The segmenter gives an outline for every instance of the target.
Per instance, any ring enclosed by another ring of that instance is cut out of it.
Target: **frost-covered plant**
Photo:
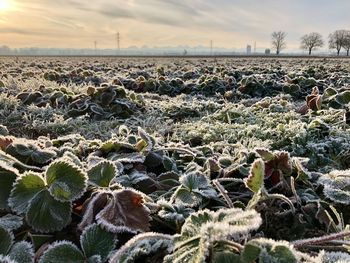
[[[72,202],[82,196],[86,189],[87,185],[87,176],[82,170],[73,164],[65,160],[57,160],[49,165],[43,174],[31,172],[27,172],[16,179],[12,189],[8,203],[12,210],[18,214],[25,215],[26,222],[35,230],[41,232],[51,232],[60,230],[70,223],[71,218]]]
[[[350,254],[342,252],[328,252],[322,251],[319,256],[322,263],[345,263],[350,262]]]
[[[25,163],[36,164],[46,164],[52,160],[56,155],[55,151],[48,149],[40,149],[36,144],[32,143],[33,142],[17,140],[7,146],[6,151],[9,154],[13,156],[19,160]]]
[[[249,176],[245,179],[245,183],[246,187],[250,189],[254,194],[248,204],[248,208],[252,208],[256,206],[258,202],[263,201],[267,199],[274,199],[274,198],[283,200],[285,202],[290,206],[291,210],[294,215],[295,209],[293,203],[285,196],[281,194],[272,194],[268,193],[264,185],[265,173],[266,170],[265,165],[262,159],[256,159],[251,166],[250,173],[249,171]]]
[[[34,250],[32,244],[29,243],[25,241],[23,241],[15,243],[13,233],[9,231],[2,226],[0,226],[0,257],[6,258],[2,261],[5,262],[28,263],[34,263]]]
[[[157,233],[147,232],[149,233],[143,233],[137,235],[131,239],[118,250],[111,258],[110,263],[132,263],[143,258],[148,255],[153,254],[158,254],[164,253],[163,258],[165,254],[171,253],[173,246],[173,236]],[[161,256],[157,259],[159,260],[162,258]]]
[[[200,205],[204,200],[213,199],[217,198],[217,194],[214,188],[210,184],[209,180],[201,173],[197,171],[193,171],[195,172],[190,172],[180,177],[180,181],[181,185],[176,190],[171,198],[172,201],[183,204],[187,206],[194,207]]]
[[[104,160],[91,167],[87,172],[88,177],[89,179],[89,183],[101,187],[105,187],[103,188],[109,187],[114,178],[119,175],[120,172],[117,167],[113,162],[106,160]]]
[[[185,220],[187,218],[195,211],[194,209],[187,207],[182,204],[172,204],[163,200],[161,200],[156,203],[158,204],[160,209],[158,213],[159,217],[167,221],[174,222],[178,225],[182,224]]]
[[[143,203],[143,195],[135,190],[129,189],[121,189],[123,190],[109,191],[99,191],[93,194],[91,198],[87,200],[86,207],[83,218],[79,226],[81,230],[95,221],[109,231],[114,233],[127,232],[132,233],[149,231],[150,211]]]
[[[8,207],[8,200],[12,187],[13,184],[19,175],[19,174],[18,170],[10,166],[5,162],[4,161],[0,161],[0,209],[7,209]]]
[[[180,234],[175,236],[174,241],[174,249],[172,254],[165,257],[164,262],[168,263],[172,262],[176,263],[181,262],[193,262],[204,263],[209,256],[209,255],[214,256],[215,252],[223,247],[228,246],[232,250],[240,252],[242,246],[238,243],[248,237],[251,231],[258,229],[261,224],[261,219],[258,213],[254,210],[250,210],[244,211],[240,209],[233,208],[231,209],[221,209],[215,212],[204,210],[191,214],[191,216],[187,218],[183,226]]]
[[[335,170],[327,174],[323,175],[322,175],[318,181],[319,184],[323,185],[323,191],[326,197],[336,203],[348,205],[350,204],[350,170],[345,170],[341,171]]]
[[[262,148],[257,148],[256,151],[261,157],[264,161],[265,167],[265,175],[266,179],[270,179],[273,185],[277,184],[278,183],[282,180],[282,176],[287,176],[291,174],[292,170],[292,164],[291,159],[289,153],[284,151],[280,151],[272,152],[266,149]]]
[[[117,241],[115,235],[104,230],[96,224],[93,224],[86,228],[85,228],[80,238],[81,251],[77,246],[71,242],[67,241],[58,241],[50,245],[45,251],[39,261],[41,263],[48,263],[71,262],[79,262],[102,263],[106,262],[114,249]]]
[[[256,262],[262,263],[269,262],[292,263],[296,263],[301,262],[298,254],[296,250],[288,242],[282,241],[277,241],[270,239],[260,238],[258,239],[254,239],[246,243],[242,252],[241,257],[241,262],[245,263]]]

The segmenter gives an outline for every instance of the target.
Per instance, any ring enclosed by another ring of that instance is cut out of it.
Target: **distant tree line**
[[[347,56],[349,56],[350,46],[350,30],[337,30],[329,35],[329,48],[336,50],[338,57],[343,48],[346,52]],[[300,46],[302,50],[307,50],[309,55],[311,55],[313,50],[324,46],[324,41],[322,35],[316,32],[314,32],[307,34],[303,35],[300,40],[301,44]],[[278,56],[282,50],[286,48],[286,39],[287,33],[283,31],[276,31],[271,34],[272,42],[272,47],[275,51]]]

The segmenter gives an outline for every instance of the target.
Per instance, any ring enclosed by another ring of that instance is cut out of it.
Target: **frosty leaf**
[[[28,209],[28,205],[31,200],[41,191],[45,188],[45,183],[42,177],[38,174],[33,173],[29,172],[18,178],[12,189],[9,200],[9,204],[12,210],[19,214],[25,214]]]
[[[6,136],[10,133],[9,132],[6,126],[2,125],[0,125],[0,136]],[[1,88],[1,83],[0,86]]]
[[[335,170],[326,175],[324,175],[319,179],[319,183],[323,185],[324,187],[323,191],[327,198],[328,198],[334,202],[342,204],[349,205],[350,203],[350,170],[339,171]]]
[[[82,262],[91,263],[101,263],[106,262],[110,253],[114,248],[115,244],[115,240],[114,235],[103,230],[97,225],[93,224],[84,230],[81,236],[80,240],[80,244],[82,248],[83,252],[79,250],[79,248],[71,242],[65,241],[56,242],[49,246],[41,258],[39,262],[42,263],[57,263],[61,262],[84,263]]]
[[[264,162],[261,160],[263,159],[258,159],[252,164],[250,172],[248,177],[245,181],[246,186],[253,192],[255,193],[259,193],[257,192],[264,187],[265,167]]]
[[[161,208],[161,209],[158,213],[159,217],[163,218],[163,219],[168,221],[175,222],[178,224],[183,223],[187,217],[189,217],[192,212],[193,214],[194,210],[193,209],[186,207],[180,204],[174,204],[174,205],[164,201],[159,201],[158,204]]]
[[[143,203],[143,196],[137,191],[129,189],[125,189],[123,190],[99,192],[91,199],[88,202],[82,221],[79,225],[79,229],[83,229],[88,225],[95,221],[111,232],[117,233],[122,232],[130,232],[134,233],[139,231],[144,232],[149,230],[150,211]]]
[[[0,134],[0,149],[4,151],[5,151],[8,146],[12,143],[13,143],[14,139],[14,137],[10,136],[1,136]]]
[[[0,218],[0,227],[2,227],[11,231],[20,228],[22,225],[22,221],[23,221],[22,217],[16,215],[8,214]]]
[[[214,253],[213,262],[228,263],[232,263],[234,262],[241,263],[239,255],[235,254],[231,252],[227,251],[228,252],[216,252]]]
[[[164,250],[168,253],[171,251],[173,243],[172,240],[172,236],[156,233],[142,233],[144,234],[139,234],[131,239],[117,251],[117,253],[111,258],[110,263],[132,263],[138,261],[136,260],[144,259],[146,255],[159,253]]]
[[[154,145],[154,139],[142,129],[143,128],[138,127],[138,133],[142,140],[137,143],[136,145],[136,149],[140,152],[145,152],[146,154],[150,152],[152,149]]]
[[[231,209],[222,209],[215,212],[204,210],[194,213],[188,218],[186,220],[181,230],[181,234],[176,236],[174,240],[175,247],[172,255],[166,256],[164,261],[165,263],[176,262],[193,262],[204,263],[208,254],[214,243],[223,240],[232,239],[236,241],[240,241],[246,238],[250,231],[258,229],[261,224],[261,219],[258,213],[254,210],[250,210],[244,211],[240,209],[233,208]]]
[[[133,153],[113,153],[109,155],[107,159],[115,162],[126,163],[142,163],[144,162],[146,157],[140,153],[139,152],[135,152]]]
[[[259,262],[263,263],[264,262],[270,262],[291,263],[295,263],[299,262],[299,257],[294,249],[288,242],[282,241],[276,241],[269,239],[260,238],[258,239],[254,239],[248,242],[245,246],[241,256],[243,263],[248,263],[253,262],[259,259],[258,263]]]
[[[98,255],[100,258],[101,262],[105,262],[108,258],[110,253],[114,249],[116,241],[114,234],[107,232],[97,225],[93,224],[86,228],[85,228],[80,241],[82,249],[86,257],[90,258],[90,257]]]
[[[327,252],[323,251],[320,253],[322,253],[321,257],[322,263],[345,263],[350,262],[350,254],[342,252]]]
[[[2,227],[0,227],[0,255],[6,255],[9,251],[11,247],[12,246],[14,241],[14,237],[12,233]]]
[[[49,246],[47,250],[46,250],[41,258],[40,257],[39,263],[59,263],[63,262],[78,263],[82,263],[86,260],[83,254],[73,243],[66,241],[59,241],[61,242],[56,242]]]
[[[196,206],[203,202],[204,198],[208,199],[212,199],[217,197],[217,193],[211,186],[208,180],[205,176],[200,173],[196,172],[192,172],[182,176],[180,179],[181,186],[178,189],[174,194],[172,198],[175,198],[177,202],[190,206]]]
[[[11,259],[16,261],[20,263],[34,263],[34,251],[33,247],[30,243],[23,241],[21,242],[19,242],[13,245],[8,255]]]
[[[21,161],[25,163],[46,164],[56,156],[56,154],[54,151],[47,149],[41,149],[36,145],[33,143],[28,142],[24,141],[15,141],[15,142],[8,146],[6,150],[7,153],[15,157]]]
[[[343,105],[348,104],[350,101],[350,91],[346,91],[342,92],[336,95],[336,101]]]
[[[12,187],[12,186],[19,174],[17,170],[9,166],[4,162],[0,160],[0,209],[4,209],[8,208],[8,200]]]
[[[56,199],[63,202],[68,201],[72,201],[78,199],[85,192],[87,181],[87,177],[85,173],[80,169],[76,166],[68,162],[64,161],[56,161],[49,166],[45,174],[46,181],[49,187],[50,194]]]
[[[294,158],[293,157],[292,162],[296,169],[298,174],[296,179],[299,180],[303,181],[307,181],[307,180],[311,179],[311,175],[303,166],[300,160],[296,158]]]
[[[54,199],[47,190],[44,190],[39,193],[30,201],[28,210],[26,216],[26,220],[31,227],[37,231],[45,233],[57,231],[63,229],[67,225],[68,225],[71,219],[71,204],[68,202],[61,202]]]
[[[103,161],[94,166],[87,172],[89,180],[90,181],[96,185],[100,186],[101,187],[109,187],[110,183],[117,175],[118,174],[116,166],[112,162],[108,161]]]
[[[274,159],[274,154],[270,151],[268,149],[262,148],[257,148],[259,149],[255,149],[255,150],[261,157],[264,161],[270,161],[270,160]]]
[[[8,256],[4,256],[0,254],[0,263],[20,263],[18,262],[17,262],[13,260],[9,257]]]

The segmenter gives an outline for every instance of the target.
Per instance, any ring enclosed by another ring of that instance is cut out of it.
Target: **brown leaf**
[[[137,232],[139,231],[144,232],[149,231],[150,211],[147,207],[143,205],[143,199],[141,195],[135,191],[127,189],[123,190],[115,191],[113,200],[97,215],[98,220],[101,224],[106,226],[110,230],[114,232],[124,232],[125,230],[131,232]]]
[[[302,115],[304,115],[308,112],[308,108],[309,109],[307,104],[306,104],[302,106],[298,109],[297,110],[296,112]]]
[[[14,139],[14,137],[10,136],[0,136],[0,149],[2,150],[6,150],[6,149],[9,145],[13,143]]]
[[[143,203],[144,201],[142,195],[136,191],[129,189],[125,189],[121,190],[100,192],[85,202],[83,210],[84,215],[82,221],[79,225],[79,229],[82,230],[89,225],[96,221],[101,225],[110,231],[115,233],[124,232],[132,232],[132,233],[149,231],[150,211]]]

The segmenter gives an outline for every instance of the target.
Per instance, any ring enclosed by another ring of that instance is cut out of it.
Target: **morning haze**
[[[233,50],[245,49],[246,45],[256,42],[257,48],[263,50],[271,47],[271,32],[278,30],[287,32],[287,44],[286,51],[292,52],[300,48],[300,37],[305,34],[316,31],[326,39],[331,32],[338,29],[346,29],[349,25],[348,11],[350,7],[350,2],[345,0],[332,1],[331,6],[327,0],[309,0],[284,1],[270,0],[265,1],[255,0],[220,0],[216,1],[202,0],[181,1],[169,0],[151,0],[147,1],[135,0],[104,0],[100,1],[70,0],[58,0],[54,1],[38,0],[0,0],[0,45],[6,45],[12,48],[32,47],[53,48],[93,48],[96,40],[96,48],[107,49],[112,49],[117,46],[116,33],[120,32],[120,48],[126,48],[132,46],[141,47],[146,46],[150,47],[159,46],[164,47],[186,45],[191,47],[202,46],[209,46],[212,39],[215,46]],[[325,45],[322,50],[327,51],[329,46]]]

